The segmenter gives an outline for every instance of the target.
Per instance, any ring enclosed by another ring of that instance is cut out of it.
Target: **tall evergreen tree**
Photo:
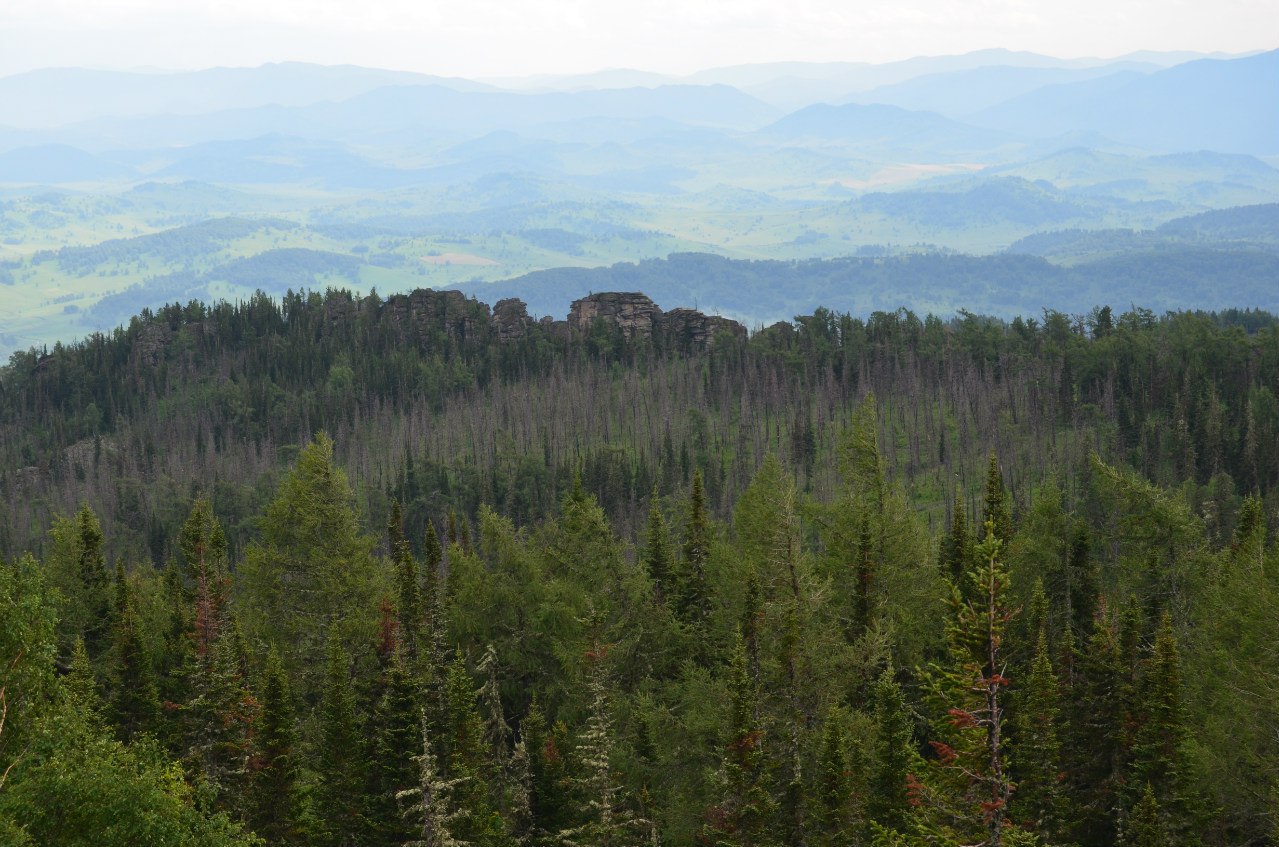
[[[1161,618],[1150,655],[1144,664],[1139,693],[1139,703],[1134,716],[1138,723],[1133,744],[1133,773],[1135,780],[1152,790],[1165,816],[1176,818],[1179,825],[1184,828],[1192,822],[1185,790],[1186,767],[1183,746],[1186,730],[1184,721],[1180,655],[1170,613],[1165,612]]]
[[[816,843],[828,847],[839,847],[856,842],[859,834],[854,821],[853,795],[854,791],[853,778],[843,726],[843,717],[837,709],[831,708],[827,713],[824,723],[818,766],[815,810],[812,821]]]
[[[1026,683],[1017,701],[1014,722],[1016,746],[1013,761],[1017,787],[1013,807],[1014,817],[1039,834],[1049,843],[1056,843],[1065,832],[1065,825],[1070,820],[1064,788],[1060,746],[1057,733],[1058,709],[1058,681],[1051,664],[1045,628],[1041,628],[1037,647]]]
[[[117,611],[113,618],[114,674],[113,717],[121,738],[127,742],[142,733],[155,733],[158,729],[160,709],[154,670],[132,586],[122,572],[117,581]]]
[[[904,832],[911,829],[911,813],[913,802],[910,791],[923,764],[914,742],[911,717],[901,688],[894,678],[893,670],[889,666],[880,675],[873,689],[873,715],[876,727],[876,742],[868,791],[867,816],[870,821],[886,830]]]
[[[392,502],[392,511],[388,526],[388,540],[391,556],[395,566],[396,584],[398,598],[396,606],[401,635],[407,655],[414,657],[423,634],[424,613],[422,589],[419,577],[418,566],[404,532],[402,511],[399,500]]]
[[[656,488],[652,497],[645,536],[646,544],[644,554],[644,561],[649,578],[652,582],[655,600],[662,604],[672,597],[672,578],[675,574],[676,564],[668,527],[660,508]]]
[[[1003,634],[1013,614],[1006,602],[1010,579],[1000,560],[1001,543],[994,521],[987,521],[984,541],[977,548],[978,563],[969,576],[981,595],[964,600],[956,590],[953,598],[954,618],[947,622],[948,664],[933,667],[930,676],[930,698],[941,720],[935,725],[940,738],[930,741],[936,753],[922,796],[924,830],[932,837],[961,844],[1000,847],[1015,829],[1007,815],[1014,785],[1008,773],[1008,754],[1005,733],[1005,689],[1008,685],[1007,660],[1002,651]]]
[[[764,743],[765,736],[760,713],[758,684],[749,671],[746,645],[739,637],[730,668],[729,686],[730,704],[728,729],[719,778],[722,784],[723,798],[709,813],[705,836],[711,844],[729,847],[750,847],[772,843],[769,827],[776,805],[769,789]]]
[[[702,628],[710,612],[710,598],[706,569],[710,554],[710,522],[707,510],[702,474],[698,469],[693,476],[681,561],[679,563],[679,578],[675,587],[678,592],[675,608],[678,617],[686,624],[696,629]]]
[[[1085,847],[1111,845],[1117,837],[1116,816],[1121,804],[1120,792],[1125,771],[1127,718],[1125,696],[1127,676],[1115,631],[1103,605],[1099,610],[1090,635],[1077,663],[1064,756],[1075,818],[1074,839]]]
[[[421,752],[412,758],[417,766],[417,783],[415,787],[400,791],[396,798],[406,804],[405,814],[416,837],[404,842],[404,847],[466,847],[469,843],[454,836],[452,828],[460,813],[452,806],[452,790],[459,780],[445,778],[439,770],[428,728],[428,722],[424,714],[421,721]]]
[[[420,764],[411,753],[422,740],[422,713],[417,689],[401,654],[396,653],[382,671],[381,696],[376,706],[371,723],[372,749],[366,817],[369,823],[368,843],[377,847],[396,847],[412,839],[418,831],[402,811],[401,792],[410,791],[420,783]]]
[[[1013,536],[1013,527],[1010,508],[997,455],[992,451],[989,456],[983,499],[983,526],[986,534],[991,534],[1006,546]]]
[[[98,661],[110,646],[110,618],[109,611],[111,594],[104,551],[104,538],[98,518],[86,502],[77,513],[76,522],[77,550],[78,554],[77,571],[83,607],[85,647],[91,661]]]
[[[639,847],[648,828],[648,822],[639,818],[619,788],[617,775],[612,766],[614,739],[604,662],[607,648],[597,645],[588,652],[588,689],[590,696],[590,710],[585,728],[579,737],[575,753],[582,769],[576,784],[582,801],[580,820],[576,824],[561,831],[558,836],[565,847]]]
[[[952,507],[952,515],[949,530],[943,537],[939,554],[939,567],[943,575],[956,585],[962,588],[973,561],[973,542],[968,526],[965,507],[957,492]]]
[[[319,742],[314,759],[318,778],[317,795],[317,808],[320,824],[320,843],[338,847],[354,847],[361,842],[365,829],[364,818],[367,757],[364,747],[364,736],[357,720],[355,695],[351,682],[349,656],[336,638],[331,637],[319,712]]]
[[[252,829],[271,846],[303,844],[301,825],[303,814],[299,784],[299,760],[293,699],[285,672],[278,654],[272,651],[267,658],[261,692],[261,716],[254,735],[248,803],[248,821]]]
[[[1172,847],[1173,843],[1170,839],[1161,817],[1161,810],[1152,787],[1147,783],[1140,799],[1128,817],[1120,844],[1124,847]]]

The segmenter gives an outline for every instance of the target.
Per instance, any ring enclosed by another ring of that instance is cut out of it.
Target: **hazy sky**
[[[992,46],[1029,50],[1061,56],[1112,56],[1139,50],[1246,51],[1279,47],[1279,17],[1274,0],[785,0],[341,0],[0,0],[0,75],[49,66],[193,68],[290,60],[354,64],[475,77],[589,71],[618,66],[681,73],[719,65],[775,60],[886,61],[918,55],[954,54]]]

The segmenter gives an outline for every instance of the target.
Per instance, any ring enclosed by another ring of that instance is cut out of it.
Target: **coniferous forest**
[[[863,319],[824,310],[755,331],[686,310],[663,312],[641,295],[592,295],[565,321],[531,319],[517,300],[489,307],[451,291],[360,297],[335,291],[147,311],[113,334],[14,355],[0,376],[0,845],[285,845],[473,847],[843,847],[1276,845],[1279,828],[1279,318],[1257,311],[1155,314],[1137,306],[999,320],[965,312],[952,319],[880,312]]]

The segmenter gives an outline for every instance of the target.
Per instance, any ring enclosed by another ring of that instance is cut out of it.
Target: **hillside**
[[[17,355],[0,372],[0,495],[11,507],[0,527],[0,643],[16,648],[7,673],[0,823],[46,842],[106,826],[220,847],[273,846],[344,830],[354,841],[391,847],[419,831],[394,805],[397,791],[441,792],[439,826],[470,840],[549,847],[578,826],[616,834],[642,814],[651,837],[678,844],[727,830],[719,770],[738,763],[743,741],[793,770],[758,769],[754,789],[769,805],[751,826],[784,833],[801,806],[840,810],[800,823],[804,836],[839,843],[869,829],[943,825],[968,838],[987,826],[980,808],[947,818],[955,766],[989,761],[984,739],[952,719],[979,708],[970,675],[994,654],[1011,733],[992,754],[1018,769],[1007,831],[1056,833],[1087,847],[1106,847],[1140,811],[1157,833],[1208,826],[1209,847],[1264,837],[1268,808],[1244,788],[1273,774],[1273,700],[1252,695],[1269,670],[1276,590],[1272,521],[1279,489],[1279,318],[1257,311],[1155,314],[1139,307],[1004,322],[965,311],[949,322],[900,310],[859,319],[825,309],[757,332],[630,291],[578,299],[563,320],[534,321],[517,300],[489,308],[458,293],[421,290],[385,298],[337,292],[167,307],[84,343]],[[1137,776],[1146,781],[1128,816],[1090,800]],[[1061,792],[1086,810],[1065,820],[1017,810],[1058,808],[1034,787]],[[608,784],[616,829],[572,786]],[[1026,727],[1043,710],[1051,744],[1040,745]],[[1146,745],[1153,732],[1172,733],[1195,748]],[[1226,654],[1243,689],[1219,684]],[[905,791],[914,784],[934,793],[917,806]],[[829,791],[831,775],[868,788]],[[68,808],[49,801],[63,790],[82,798]],[[1121,750],[1123,758],[1098,764],[1097,749]]]

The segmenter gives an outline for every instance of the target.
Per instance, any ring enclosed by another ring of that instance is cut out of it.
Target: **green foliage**
[[[348,847],[360,843],[365,827],[364,818],[368,760],[365,748],[365,737],[357,717],[355,696],[351,682],[350,658],[334,637],[329,644],[322,692],[317,718],[318,742],[314,760],[317,779],[315,795],[318,824],[318,843],[340,847]]]
[[[333,443],[323,432],[300,452],[295,468],[283,479],[261,522],[261,540],[248,547],[237,581],[246,633],[251,639],[269,645],[287,659],[287,666],[301,671],[302,692],[308,696],[315,691],[315,668],[321,667],[326,637],[330,637],[350,652],[372,642],[376,626],[376,600],[387,590],[387,574],[372,554],[373,540],[362,534],[346,474],[333,464]]]
[[[262,843],[222,815],[206,816],[197,811],[181,773],[152,742],[126,746],[76,724],[75,718],[64,718],[49,727],[49,734],[29,753],[29,758],[0,793],[0,818],[18,822],[32,842],[49,847],[128,847],[144,844],[166,847],[245,847]]]
[[[273,651],[268,656],[261,688],[262,715],[256,726],[251,772],[246,801],[249,826],[271,845],[301,845],[304,811],[299,782],[300,761],[293,700],[286,673],[278,654]]]

